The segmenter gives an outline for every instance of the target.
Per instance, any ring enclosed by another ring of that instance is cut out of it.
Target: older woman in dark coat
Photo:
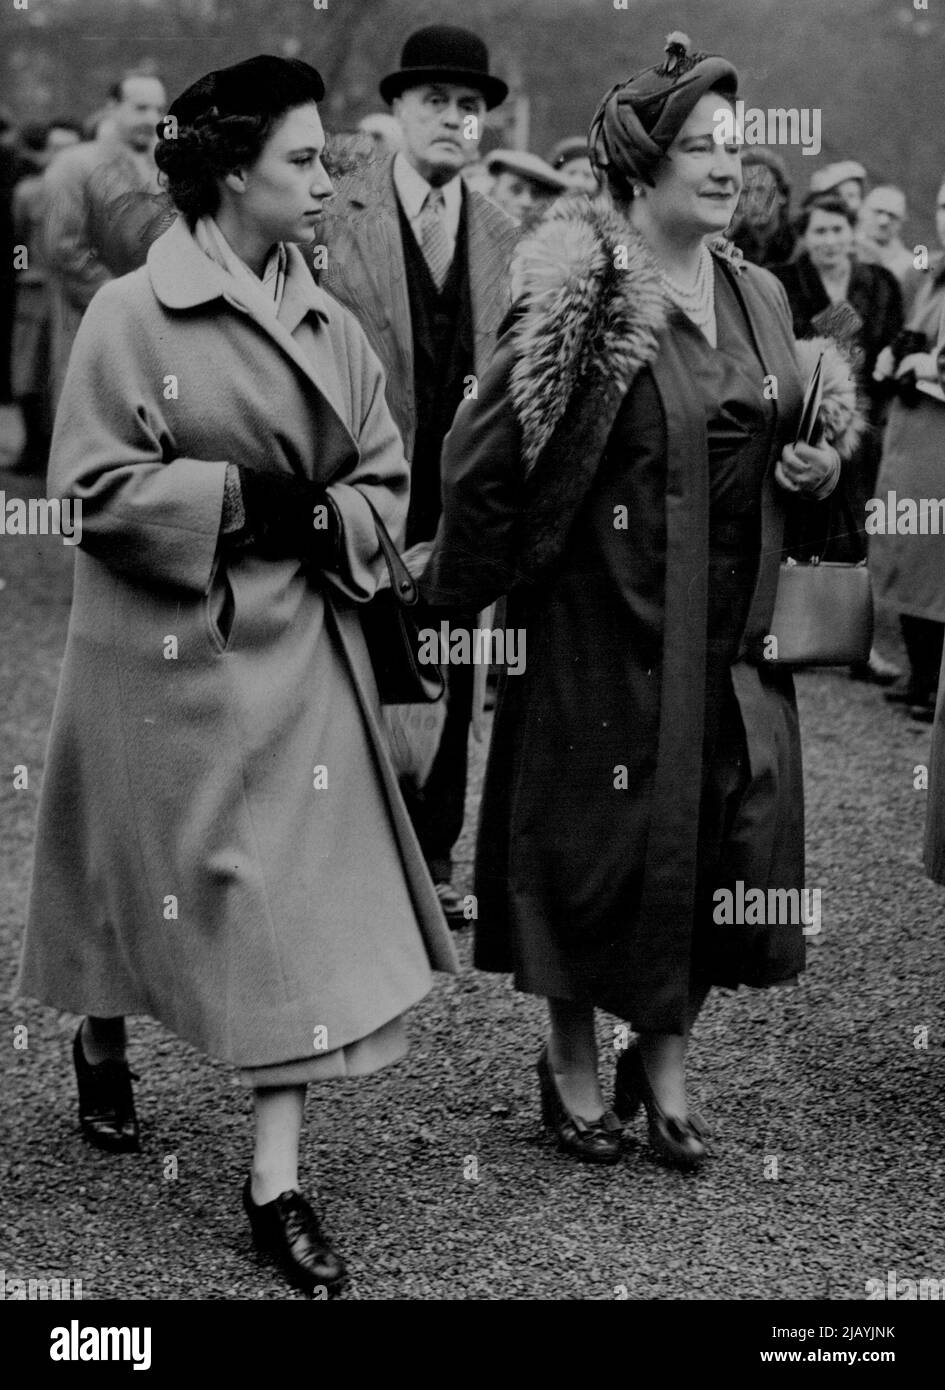
[[[802,393],[789,312],[778,282],[710,237],[728,226],[740,189],[739,148],[717,143],[718,114],[735,101],[737,74],[723,58],[691,54],[681,37],[670,42],[666,62],[613,89],[601,104],[591,130],[591,148],[613,198],[565,200],[523,246],[517,271],[523,298],[475,400],[460,406],[443,458],[444,514],[424,583],[431,603],[476,610],[507,591],[509,626],[527,631],[527,670],[504,681],[496,716],[477,847],[477,964],[488,970],[513,971],[518,988],[548,998],[551,1030],[539,1063],[544,1118],[565,1150],[594,1163],[618,1159],[620,1121],[645,1104],[654,1147],[671,1162],[691,1167],[705,1155],[704,1127],[686,1104],[685,1057],[689,1031],[710,986],[792,982],[804,965],[803,923],[720,912],[719,889],[802,889],[804,870],[800,741],[790,674],[764,661],[777,581],[785,502],[795,494],[824,495],[835,482],[840,462],[833,448],[792,447]],[[605,1108],[597,1073],[594,1008],[605,1008],[635,1026],[640,1040],[618,1063],[614,1114]]]

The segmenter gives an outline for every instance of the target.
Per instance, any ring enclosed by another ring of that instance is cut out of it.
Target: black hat
[[[318,71],[302,60],[260,55],[225,68],[212,71],[196,81],[171,103],[167,115],[176,117],[180,125],[189,126],[214,107],[222,115],[280,114],[292,106],[321,101],[324,96],[324,84]]]
[[[488,49],[480,38],[468,30],[446,25],[431,25],[417,31],[405,41],[401,56],[401,68],[383,79],[380,84],[380,94],[388,104],[410,87],[437,82],[448,82],[472,87],[482,92],[489,110],[498,105],[508,96],[507,84],[490,74]]]

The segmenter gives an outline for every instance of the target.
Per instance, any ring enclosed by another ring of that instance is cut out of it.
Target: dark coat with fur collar
[[[568,199],[524,246],[527,295],[474,399],[460,406],[443,458],[444,514],[423,588],[429,601],[473,611],[508,593],[507,625],[527,630],[525,673],[505,679],[495,721],[477,850],[477,965],[514,972],[520,989],[592,1002],[646,1028],[681,1031],[688,993],[695,907],[705,694],[709,492],[706,423],[702,405],[689,380],[655,272],[631,229],[603,205]],[[790,676],[753,661],[771,620],[781,547],[784,496],[772,476],[781,449],[796,427],[802,390],[785,296],[773,276],[753,266],[733,275],[721,260],[749,319],[764,371],[778,377],[777,420],[761,496],[762,542],[750,610],[731,675],[748,742],[752,781],[731,831],[747,886],[792,888],[803,884],[803,807],[799,734]],[[618,573],[593,537],[607,533],[613,458],[633,459],[634,439],[620,433],[618,412],[644,366],[656,390],[655,428],[665,430],[667,477],[652,489],[651,514],[630,517],[628,572]],[[791,978],[804,966],[800,925],[730,932],[723,983],[767,984]],[[658,638],[653,651],[632,640],[634,605],[656,605]],[[627,768],[626,790],[614,786],[619,767]]]

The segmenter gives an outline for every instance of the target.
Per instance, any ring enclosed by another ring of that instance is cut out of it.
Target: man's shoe
[[[469,919],[465,916],[463,899],[458,893],[451,883],[445,881],[435,882],[435,890],[448,925],[454,929],[458,929],[466,925]]]
[[[346,1277],[346,1267],[324,1237],[312,1207],[298,1190],[287,1190],[268,1203],[256,1205],[251,1194],[251,1179],[247,1176],[242,1195],[256,1247],[273,1254],[292,1284],[311,1294],[322,1288],[329,1297],[339,1291]]]
[[[79,1099],[79,1119],[83,1135],[92,1145],[106,1152],[136,1152],[140,1150],[139,1129],[133,1100],[132,1079],[137,1079],[124,1061],[109,1060],[93,1065],[86,1059],[81,1040],[82,1024],[74,1038],[73,1056]]]

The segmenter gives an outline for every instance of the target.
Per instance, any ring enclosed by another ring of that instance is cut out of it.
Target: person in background
[[[858,218],[864,199],[867,177],[865,168],[857,161],[847,160],[830,164],[812,175],[808,198],[832,195],[842,200],[852,213],[855,222]]]
[[[552,201],[570,188],[566,179],[538,156],[524,151],[500,149],[489,154],[486,164],[493,181],[489,196],[526,232],[538,221]]]
[[[379,155],[392,155],[403,148],[403,132],[397,120],[387,112],[369,113],[358,122],[358,131],[368,134],[374,141]]]
[[[108,106],[110,132],[64,153],[51,164],[46,174],[47,223],[45,245],[51,295],[52,329],[52,383],[54,400],[58,398],[74,338],[83,314],[96,291],[116,275],[124,274],[142,263],[148,247],[138,235],[134,220],[123,215],[126,198],[147,191],[165,206],[154,158],[157,124],[164,112],[166,100],[163,84],[150,74],[128,73],[112,87]],[[126,240],[115,235],[119,226],[128,235]]]
[[[902,190],[894,186],[883,185],[873,188],[864,200],[860,213],[856,246],[857,257],[862,262],[882,265],[894,275],[902,286],[915,269],[914,251],[904,244],[900,235],[906,216],[906,199]]]
[[[12,394],[20,409],[24,430],[24,444],[13,470],[22,473],[45,473],[52,430],[53,406],[51,390],[50,307],[42,236],[46,220],[46,188],[42,173],[56,156],[81,141],[81,129],[77,124],[61,118],[48,123],[25,126],[20,141],[34,171],[16,183],[13,194],[13,243],[26,249],[26,265],[17,271],[11,370]]]
[[[887,401],[886,388],[872,379],[879,352],[897,336],[903,324],[903,297],[897,279],[883,266],[863,263],[856,258],[854,245],[855,213],[837,193],[824,193],[807,198],[798,223],[803,250],[791,264],[771,267],[785,288],[793,316],[795,334],[800,338],[832,333],[831,325],[842,315],[848,344],[856,359],[858,382],[865,398],[868,426],[853,459],[845,466],[835,513],[828,558],[857,561],[866,555],[865,502],[874,495]],[[850,668],[853,678],[890,686],[902,673],[874,648],[868,661]]]
[[[571,136],[559,141],[550,152],[546,162],[564,178],[569,186],[575,193],[593,196],[599,191],[599,183],[591,162],[586,137],[582,136]]]
[[[876,491],[877,498],[885,499],[891,490],[906,499],[939,498],[945,493],[945,403],[938,385],[936,350],[945,313],[945,250],[936,255],[923,275],[902,335],[878,354],[873,379],[894,388],[895,396],[889,408]],[[887,701],[903,706],[914,719],[931,723],[934,713],[945,635],[945,567],[942,563],[942,538],[938,535],[877,535],[870,538],[870,565],[875,596],[888,601],[899,612],[902,635],[909,662],[909,672],[902,688],[887,692]],[[945,183],[938,189],[935,218],[939,243],[945,249]]]
[[[753,146],[742,149],[742,189],[730,232],[731,239],[748,261],[766,267],[790,261],[795,248],[796,236],[791,224],[790,209],[791,188],[784,162],[778,155],[760,146]]]
[[[493,180],[489,172],[484,159],[477,158],[466,163],[461,170],[460,177],[466,189],[479,194],[491,200],[491,191]]]
[[[328,265],[321,277],[324,287],[357,315],[387,374],[387,398],[411,464],[411,491],[406,533],[408,547],[433,540],[441,510],[440,456],[442,442],[460,402],[489,363],[500,324],[509,310],[508,268],[518,233],[514,223],[488,199],[464,186],[460,170],[476,157],[486,112],[506,99],[507,85],[489,72],[489,52],[481,39],[463,28],[435,25],[418,30],[404,43],[400,69],[383,78],[379,90],[403,130],[404,150],[338,183],[315,240],[328,248]],[[472,666],[449,667],[446,720],[437,756],[422,791],[403,786],[407,804],[447,920],[456,928],[465,925],[463,902],[452,882],[452,851],[463,827],[474,678]],[[475,614],[456,615],[456,625],[475,623]]]
[[[11,113],[0,107],[0,244],[4,249],[0,261],[0,405],[6,405],[11,399],[11,349],[16,277],[12,252],[13,222],[12,208],[13,188],[25,170],[16,149],[17,132]]]

